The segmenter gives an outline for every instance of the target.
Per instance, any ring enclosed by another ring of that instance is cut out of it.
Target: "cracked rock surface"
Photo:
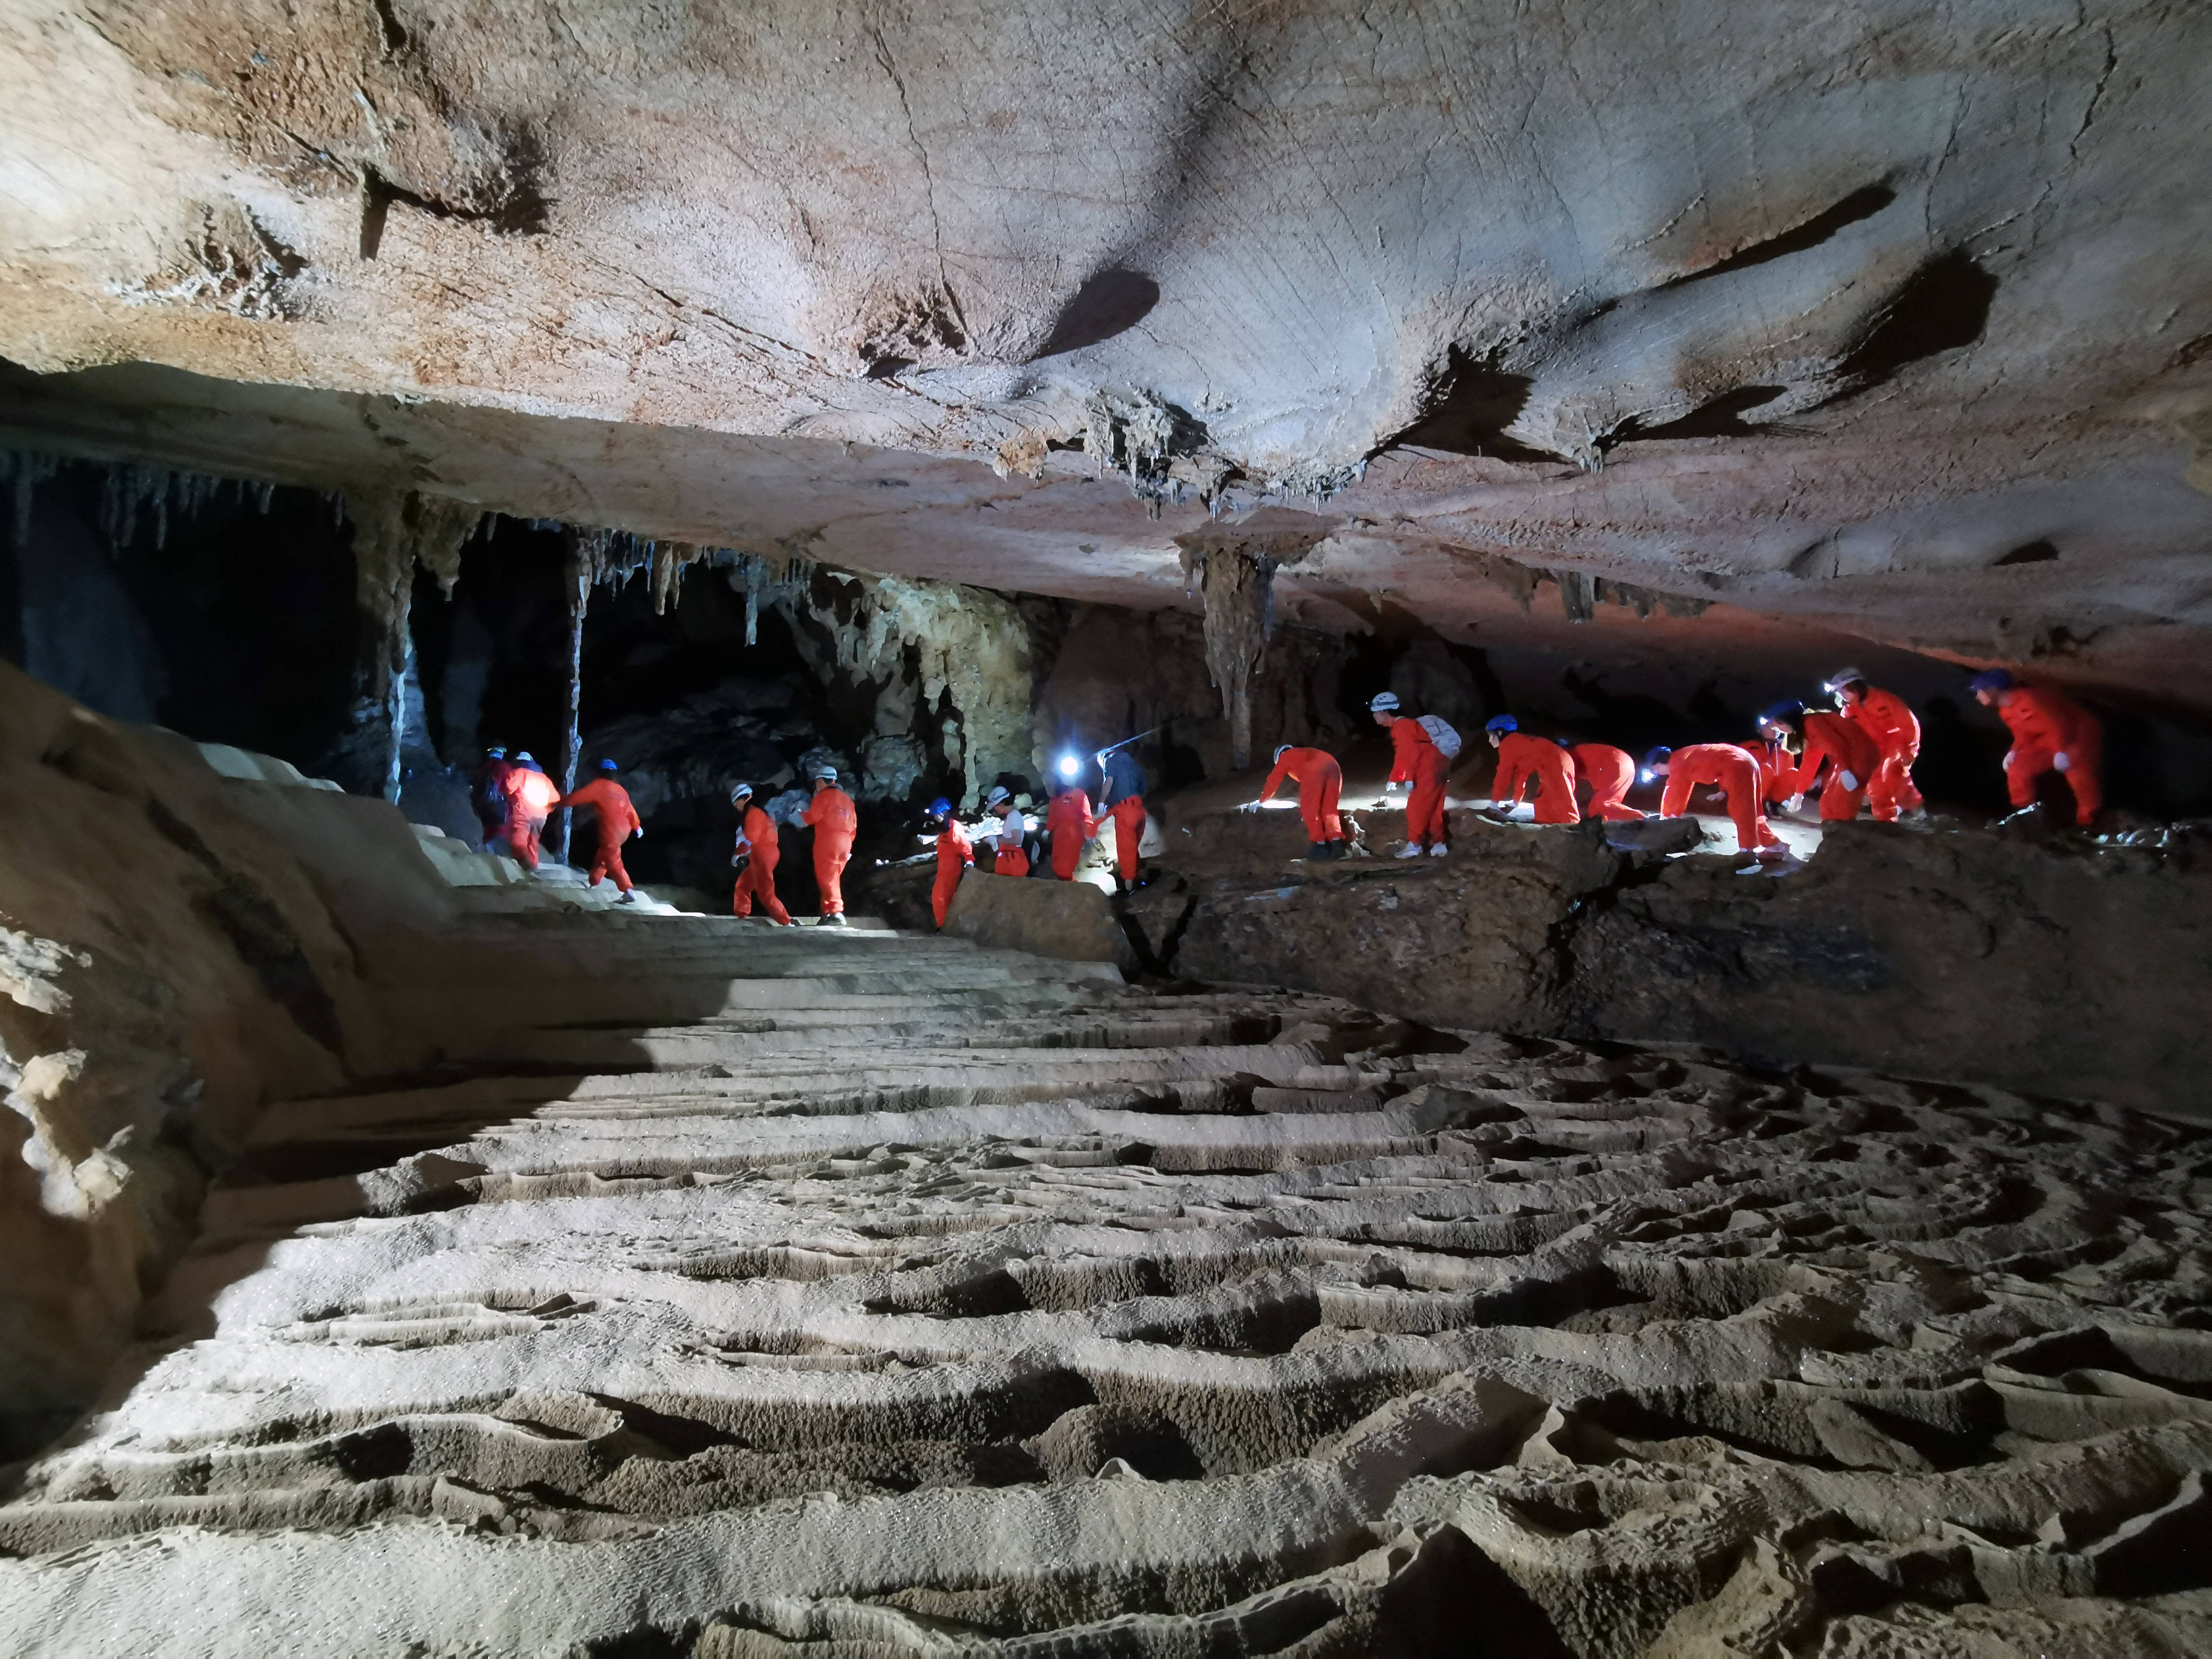
[[[1697,1050],[1442,1031],[1311,994],[1121,985],[1112,970],[884,933],[774,933],[730,921],[550,915],[467,923],[411,996],[473,999],[485,1030],[465,1066],[271,1109],[94,1418],[18,1475],[0,1520],[0,1627],[21,1653],[1359,1654],[2172,1654],[2212,1644],[2203,1530],[2212,1514],[2212,1347],[2203,1131],[1981,1088],[1753,1069]]]

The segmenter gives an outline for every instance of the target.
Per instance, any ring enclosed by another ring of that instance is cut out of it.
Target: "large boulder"
[[[1087,882],[1005,878],[971,869],[965,876],[949,910],[944,932],[981,945],[1071,961],[1111,963],[1130,974],[1140,967],[1135,949],[1115,915],[1109,894]]]

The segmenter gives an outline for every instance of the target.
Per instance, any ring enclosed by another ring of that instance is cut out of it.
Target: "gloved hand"
[[[750,854],[734,854],[730,860],[732,869],[741,872],[749,866],[750,860]]]
[[[1790,797],[1784,804],[1784,811],[1790,812],[1795,812],[1802,809],[1805,796],[1801,793]]]
[[[2070,757],[2063,750],[2054,756],[2053,763],[2055,769],[2062,773],[2069,771],[2072,764]]]
[[[1844,790],[1848,792],[1856,790],[1859,787],[1859,781],[1855,774],[1848,769],[1842,769],[1837,774]]]
[[[642,839],[644,833],[641,825],[634,828],[633,833],[633,838]]]

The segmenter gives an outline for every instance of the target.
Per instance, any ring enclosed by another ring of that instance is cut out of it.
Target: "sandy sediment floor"
[[[1700,1052],[1429,1031],[1315,996],[1121,988],[1109,971],[890,935],[780,933],[712,921],[583,916],[477,927],[452,965],[502,1025],[466,1066],[389,1088],[273,1108],[98,1415],[17,1476],[0,1522],[0,1649],[19,1653],[1381,1654],[2175,1654],[2212,1650],[2212,1304],[2203,1234],[2212,1173],[2205,1133],[2120,1112],[1852,1073],[1758,1073]],[[720,1010],[660,1027],[647,1012],[720,979]]]

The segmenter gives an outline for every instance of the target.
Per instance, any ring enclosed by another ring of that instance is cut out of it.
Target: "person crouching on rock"
[[[1344,778],[1336,757],[1319,749],[1284,744],[1275,750],[1273,767],[1255,805],[1270,802],[1285,780],[1297,784],[1298,807],[1309,836],[1309,860],[1330,860],[1346,857],[1345,834],[1338,806]]]
[[[1073,780],[1058,781],[1048,812],[1046,828],[1053,877],[1062,881],[1072,880],[1083,852],[1099,830],[1086,792]]]
[[[589,869],[589,885],[595,888],[605,876],[612,875],[623,904],[635,902],[633,884],[621,859],[624,842],[634,836],[642,838],[642,823],[626,790],[614,780],[617,763],[610,758],[599,761],[598,777],[554,803],[556,807],[590,807],[594,812],[597,839],[594,856]]]
[[[849,860],[857,830],[857,811],[852,798],[838,786],[836,768],[823,763],[814,774],[814,793],[801,818],[813,831],[813,862],[821,896],[821,913],[817,927],[847,927],[842,890],[842,873]]]
[[[986,799],[986,814],[999,820],[996,828],[988,828],[976,837],[994,841],[995,847],[992,874],[1021,878],[1030,873],[1030,861],[1024,844],[1030,830],[1027,819],[1016,805],[1012,793],[1003,786],[994,786]]]
[[[1874,738],[1859,726],[1835,712],[1807,709],[1802,702],[1792,701],[1775,705],[1758,717],[1761,734],[1796,758],[1788,776],[1771,786],[1787,790],[1792,810],[1817,782],[1820,784],[1820,817],[1824,823],[1856,819],[1883,757]]]
[[[1734,744],[1701,744],[1673,750],[1662,746],[1649,751],[1644,764],[1644,781],[1666,780],[1661,810],[1662,817],[1679,817],[1686,815],[1692,789],[1710,786],[1722,789],[1736,831],[1739,854],[1751,853],[1765,861],[1785,859],[1788,852],[1767,822],[1763,809],[1763,775],[1759,761],[1747,749]]]
[[[1389,782],[1410,786],[1407,811],[1406,842],[1399,858],[1446,855],[1445,787],[1449,763],[1420,720],[1401,714],[1398,696],[1387,690],[1371,698],[1370,707],[1376,724],[1385,728],[1393,742],[1394,763]]]
[[[1647,815],[1626,805],[1625,796],[1636,780],[1636,764],[1629,754],[1616,747],[1595,742],[1565,745],[1578,781],[1589,784],[1591,797],[1583,813],[1612,822],[1643,822]]]
[[[1873,739],[1882,757],[1869,787],[1868,804],[1875,819],[1893,823],[1901,817],[1925,817],[1924,802],[1911,777],[1911,768],[1919,754],[1921,727],[1909,704],[1897,694],[1871,686],[1859,669],[1847,666],[1832,676],[1826,689],[1834,696],[1844,718],[1861,728]]]
[[[535,872],[539,866],[541,836],[550,811],[560,795],[559,789],[526,750],[516,756],[514,767],[501,786],[507,802],[507,843],[515,857],[528,870]]]
[[[1485,729],[1492,745],[1498,752],[1497,776],[1492,789],[1492,805],[1504,812],[1520,805],[1525,788],[1535,784],[1534,820],[1538,824],[1565,825],[1580,821],[1575,797],[1572,767],[1567,753],[1553,742],[1521,732],[1515,716],[1502,714],[1489,720]]]
[[[936,853],[936,872],[932,895],[932,909],[939,931],[944,927],[951,902],[967,868],[975,864],[973,847],[963,826],[956,818],[951,801],[941,797],[931,803],[925,816],[923,841],[934,842]]]
[[[740,817],[731,862],[736,875],[732,912],[737,917],[749,917],[757,901],[769,921],[776,926],[793,926],[789,914],[776,895],[773,877],[780,858],[780,834],[773,817],[753,803],[751,786],[740,782],[731,791],[730,800]]]
[[[2093,823],[2101,806],[2102,725],[2094,715],[2054,689],[2020,684],[2008,671],[1996,668],[1977,675],[1968,684],[1979,702],[1996,711],[2011,734],[2012,744],[2003,763],[2010,803],[2018,811],[2034,805],[2038,778],[2053,770],[2064,776],[2075,803],[2077,824],[2085,828]]]

